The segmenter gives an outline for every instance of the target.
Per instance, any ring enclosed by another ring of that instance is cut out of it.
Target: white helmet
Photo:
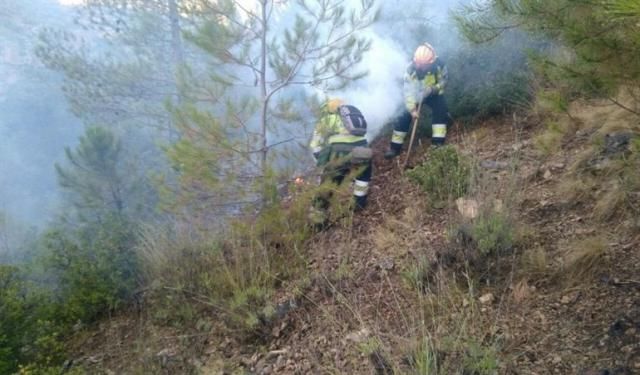
[[[437,56],[435,50],[430,44],[425,42],[417,48],[414,54],[413,61],[417,68],[424,68],[429,66],[434,63]]]

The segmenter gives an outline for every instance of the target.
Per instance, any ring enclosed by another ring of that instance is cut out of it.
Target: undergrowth
[[[165,320],[165,324],[188,325],[198,310],[211,309],[225,322],[227,328],[248,338],[254,338],[261,335],[276,313],[277,308],[272,301],[275,291],[284,282],[300,275],[306,264],[304,249],[304,243],[313,231],[307,223],[307,214],[311,199],[311,193],[306,193],[286,208],[276,204],[262,211],[258,217],[252,220],[238,220],[222,233],[212,237],[200,233],[160,232],[150,229],[145,237],[147,241],[139,248],[146,265],[146,277],[160,299],[155,316]]]
[[[407,176],[421,187],[429,196],[430,202],[432,206],[442,208],[448,202],[464,195],[467,191],[469,187],[470,163],[465,156],[459,154],[455,148],[451,146],[446,146],[437,148],[430,152],[428,161],[414,168],[407,173]]]

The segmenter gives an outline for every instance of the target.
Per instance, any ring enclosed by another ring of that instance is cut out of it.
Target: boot
[[[384,158],[387,159],[392,159],[399,155],[401,151],[403,145],[395,143],[391,143],[389,148],[384,154]]]
[[[355,196],[354,198],[355,202],[354,209],[355,212],[359,212],[365,209],[365,208],[367,204],[367,197],[366,195],[364,196]]]

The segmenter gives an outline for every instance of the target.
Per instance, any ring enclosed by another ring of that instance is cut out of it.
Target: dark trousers
[[[443,95],[431,95],[423,100],[422,105],[431,107],[432,113],[432,124],[447,124],[449,120],[448,108],[445,99]],[[409,132],[412,120],[411,113],[405,109],[396,122],[394,129],[395,131],[404,132]],[[432,139],[433,143],[444,143],[444,138]],[[392,143],[392,147],[400,147],[403,145],[399,145]]]
[[[329,180],[338,185],[342,184],[348,175],[357,170],[358,172],[354,177],[356,181],[354,188],[354,194],[356,203],[356,207],[362,208],[366,205],[368,185],[371,180],[372,174],[372,164],[371,160],[360,164],[353,164],[349,155],[351,150],[357,146],[368,147],[366,140],[354,143],[340,143],[332,144],[329,159],[324,165],[324,169],[321,178],[321,182],[325,182]],[[331,195],[318,197],[316,207],[326,209]],[[359,187],[358,184],[366,186],[364,194],[358,191]]]

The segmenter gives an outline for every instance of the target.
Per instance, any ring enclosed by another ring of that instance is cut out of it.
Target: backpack
[[[359,109],[353,106],[349,105],[343,105],[338,108],[338,112],[342,121],[344,127],[348,130],[350,134],[358,136],[365,136],[367,129],[367,124],[365,119],[363,115]]]

